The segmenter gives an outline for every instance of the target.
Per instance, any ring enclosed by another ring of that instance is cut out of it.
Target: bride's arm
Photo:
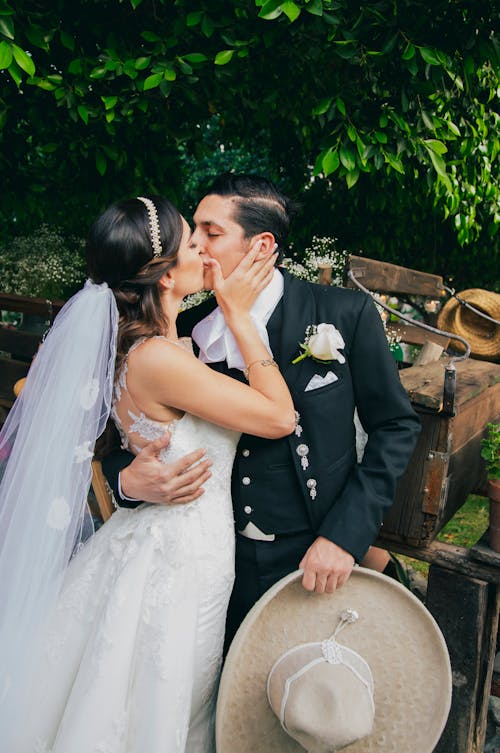
[[[295,423],[294,407],[288,388],[277,366],[270,362],[270,356],[257,331],[249,314],[249,310],[258,293],[265,287],[273,274],[275,256],[255,262],[256,250],[247,254],[234,272],[224,281],[216,262],[214,270],[214,289],[228,325],[232,331],[248,369],[248,385],[213,370],[172,343],[156,339],[151,340],[132,353],[129,360],[128,384],[130,392],[139,406],[144,407],[144,400],[185,411],[225,427],[267,438],[276,438],[288,435],[293,431]]]

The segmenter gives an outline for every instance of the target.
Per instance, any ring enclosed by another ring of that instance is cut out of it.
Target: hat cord
[[[359,615],[357,611],[351,608],[345,608],[341,613],[339,618],[339,622],[334,632],[328,640],[333,640],[346,626],[355,622],[359,619]]]

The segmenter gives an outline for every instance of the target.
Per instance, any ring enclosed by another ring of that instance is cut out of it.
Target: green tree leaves
[[[499,173],[498,168],[498,126],[499,46],[492,34],[495,13],[480,2],[441,0],[431,6],[412,0],[402,3],[355,3],[344,0],[182,0],[148,3],[137,0],[74,0],[73,5],[56,0],[41,13],[36,0],[24,0],[14,8],[0,0],[0,123],[6,202],[0,213],[5,225],[24,214],[31,218],[57,207],[69,199],[59,186],[73,185],[76,173],[89,210],[105,197],[115,197],[117,184],[123,191],[147,185],[181,195],[183,178],[178,168],[178,154],[188,148],[202,160],[208,149],[201,135],[208,121],[219,119],[223,147],[236,141],[252,151],[258,143],[272,156],[274,174],[287,177],[298,194],[314,180],[314,190],[330,197],[347,190],[351,203],[363,202],[370,191],[379,200],[390,187],[406,193],[412,180],[427,201],[460,244],[471,244],[485,235],[498,238]],[[55,152],[47,151],[46,144],[56,144]]]
[[[234,50],[224,50],[217,53],[213,62],[217,65],[224,65],[228,64],[231,60],[234,54]]]
[[[11,47],[5,40],[0,42],[0,69],[5,69],[9,67],[12,63],[13,55]]]

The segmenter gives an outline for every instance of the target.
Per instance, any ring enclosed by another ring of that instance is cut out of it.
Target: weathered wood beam
[[[440,346],[444,349],[449,345],[449,338],[445,336],[422,329],[415,325],[406,324],[401,321],[400,323],[396,322],[389,322],[386,326],[388,332],[395,336],[399,337],[401,341],[407,343],[415,345],[423,345],[427,342],[432,342]]]
[[[452,570],[457,573],[500,586],[500,567],[476,561],[472,556],[469,549],[439,541],[433,541],[425,545],[414,546],[379,535],[376,545],[395,553],[404,555]]]
[[[406,294],[414,294],[439,298],[444,293],[443,278],[439,276],[368,258],[350,255],[348,261],[349,269],[362,284],[371,290],[376,291]],[[348,281],[347,286],[354,287],[353,283]]]
[[[28,297],[14,294],[0,293],[0,310],[26,313],[38,315],[53,319],[65,302],[61,300],[50,301],[42,298]]]

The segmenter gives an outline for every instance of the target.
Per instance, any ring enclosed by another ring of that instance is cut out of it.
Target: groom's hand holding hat
[[[352,571],[354,564],[354,557],[348,552],[333,542],[320,535],[307,550],[299,565],[304,570],[302,585],[306,590],[318,593],[332,593],[346,582]]]

